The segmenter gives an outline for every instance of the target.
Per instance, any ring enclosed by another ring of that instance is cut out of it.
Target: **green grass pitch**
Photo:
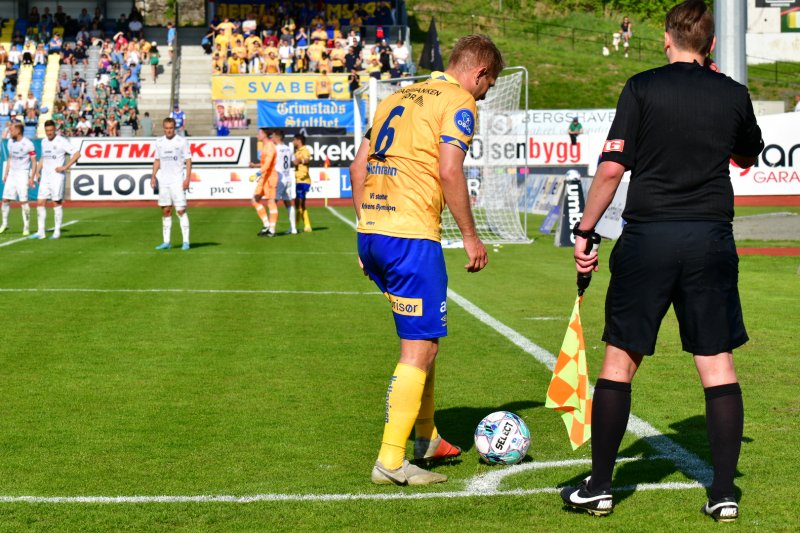
[[[438,467],[451,481],[432,488],[376,487],[368,481],[382,432],[383,397],[399,351],[388,304],[357,268],[354,230],[324,207],[311,209],[314,233],[257,239],[259,223],[251,208],[190,208],[193,250],[153,251],[162,239],[157,209],[66,209],[64,236],[60,241],[21,241],[18,209],[12,211],[10,232],[0,238],[0,531],[507,531],[583,531],[597,527],[611,531],[716,531],[718,526],[698,512],[705,496],[702,488],[660,489],[666,483],[689,484],[686,467],[660,456],[643,440],[628,432],[620,455],[640,459],[617,466],[616,486],[648,485],[655,489],[616,492],[616,511],[604,520],[563,510],[554,488],[587,475],[587,463],[544,464],[590,458],[590,445],[571,451],[561,419],[542,405],[551,373],[536,359],[451,300],[449,312],[450,336],[443,340],[437,371],[437,424],[445,437],[466,449],[460,464]],[[797,257],[741,257],[741,293],[751,341],[735,354],[747,410],[738,486],[741,490],[742,516],[730,529],[745,531],[794,531],[800,379],[796,367],[800,280]],[[558,352],[575,296],[571,250],[555,248],[549,236],[529,245],[497,247],[484,273],[466,274],[463,250],[445,250],[452,290],[551,354]],[[708,464],[701,388],[689,355],[681,352],[673,314],[664,323],[655,358],[646,361],[633,385],[633,413]],[[526,469],[498,479],[492,496],[470,495],[476,477],[508,468],[479,465],[471,436],[481,417],[498,408],[514,411],[526,420],[533,435]],[[595,380],[602,355],[602,314],[610,244],[602,247],[603,264],[585,298],[582,311],[591,379]],[[83,502],[34,499],[58,497],[204,496],[262,496],[259,501]],[[287,227],[284,209],[278,230]],[[352,211],[336,208],[349,220]]]

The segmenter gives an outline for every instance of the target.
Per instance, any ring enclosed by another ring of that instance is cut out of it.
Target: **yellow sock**
[[[296,224],[299,224],[303,220],[303,216],[304,208],[299,206],[298,206],[295,211],[295,220]]]
[[[415,425],[415,437],[433,440],[438,436],[438,432],[434,422],[434,414],[435,410],[434,397],[435,371],[435,366],[432,365],[428,373],[421,399],[421,403],[418,416]]]
[[[303,209],[303,215],[304,227],[306,227],[310,228],[311,226],[309,215],[307,209]]]
[[[405,458],[406,443],[419,413],[420,404],[426,380],[426,374],[423,370],[408,364],[398,363],[390,382],[386,397],[386,413],[383,437],[378,459],[387,469],[395,469],[401,467]]]
[[[260,219],[261,219],[264,226],[267,226],[268,222],[268,220],[267,213],[265,208],[262,204],[258,204],[255,208]]]

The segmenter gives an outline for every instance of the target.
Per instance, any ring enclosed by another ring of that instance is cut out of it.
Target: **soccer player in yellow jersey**
[[[309,165],[311,158],[310,148],[305,143],[305,136],[301,133],[297,133],[293,138],[292,142],[295,149],[292,163],[295,168],[296,194],[295,201],[297,224],[302,218],[304,226],[304,232],[311,232],[312,229],[308,212],[306,208],[306,198],[311,186],[311,180],[309,170]]]
[[[414,458],[428,463],[458,457],[461,450],[442,439],[434,423],[434,364],[439,348],[439,339],[447,334],[447,276],[440,240],[442,208],[447,205],[460,229],[468,261],[465,267],[468,272],[478,272],[486,266],[488,258],[485,247],[477,235],[463,168],[463,163],[475,130],[476,100],[482,99],[495,82],[504,65],[501,53],[487,36],[472,35],[460,39],[455,45],[446,72],[433,72],[430,79],[401,89],[381,102],[375,114],[372,127],[361,144],[351,167],[353,199],[358,218],[358,254],[364,273],[373,280],[389,299],[400,341],[400,356],[386,395],[385,425],[380,451],[370,477],[375,484],[422,485],[447,481],[446,476],[411,464],[405,457],[406,443],[413,427],[415,431]]]
[[[258,232],[258,236],[274,237],[278,216],[278,207],[276,202],[278,177],[276,167],[276,150],[275,145],[271,139],[271,133],[265,128],[260,128],[258,132],[258,139],[261,144],[260,163],[250,163],[250,168],[260,168],[260,173],[251,203],[263,224],[262,229]],[[269,216],[261,202],[262,198],[266,199]]]

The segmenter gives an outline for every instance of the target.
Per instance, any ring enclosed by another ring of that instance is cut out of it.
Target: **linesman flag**
[[[566,426],[572,448],[575,450],[591,438],[591,399],[589,395],[588,377],[583,330],[580,317],[580,306],[582,302],[582,295],[578,295],[576,299],[568,327],[553,373],[547,392],[545,407],[554,409],[561,412],[561,416]]]

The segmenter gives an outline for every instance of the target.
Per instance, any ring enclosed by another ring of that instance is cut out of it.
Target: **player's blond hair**
[[[475,34],[460,38],[454,46],[448,65],[448,69],[459,70],[467,70],[477,67],[486,67],[489,75],[496,79],[505,66],[504,60],[500,51],[492,40],[486,35]]]

